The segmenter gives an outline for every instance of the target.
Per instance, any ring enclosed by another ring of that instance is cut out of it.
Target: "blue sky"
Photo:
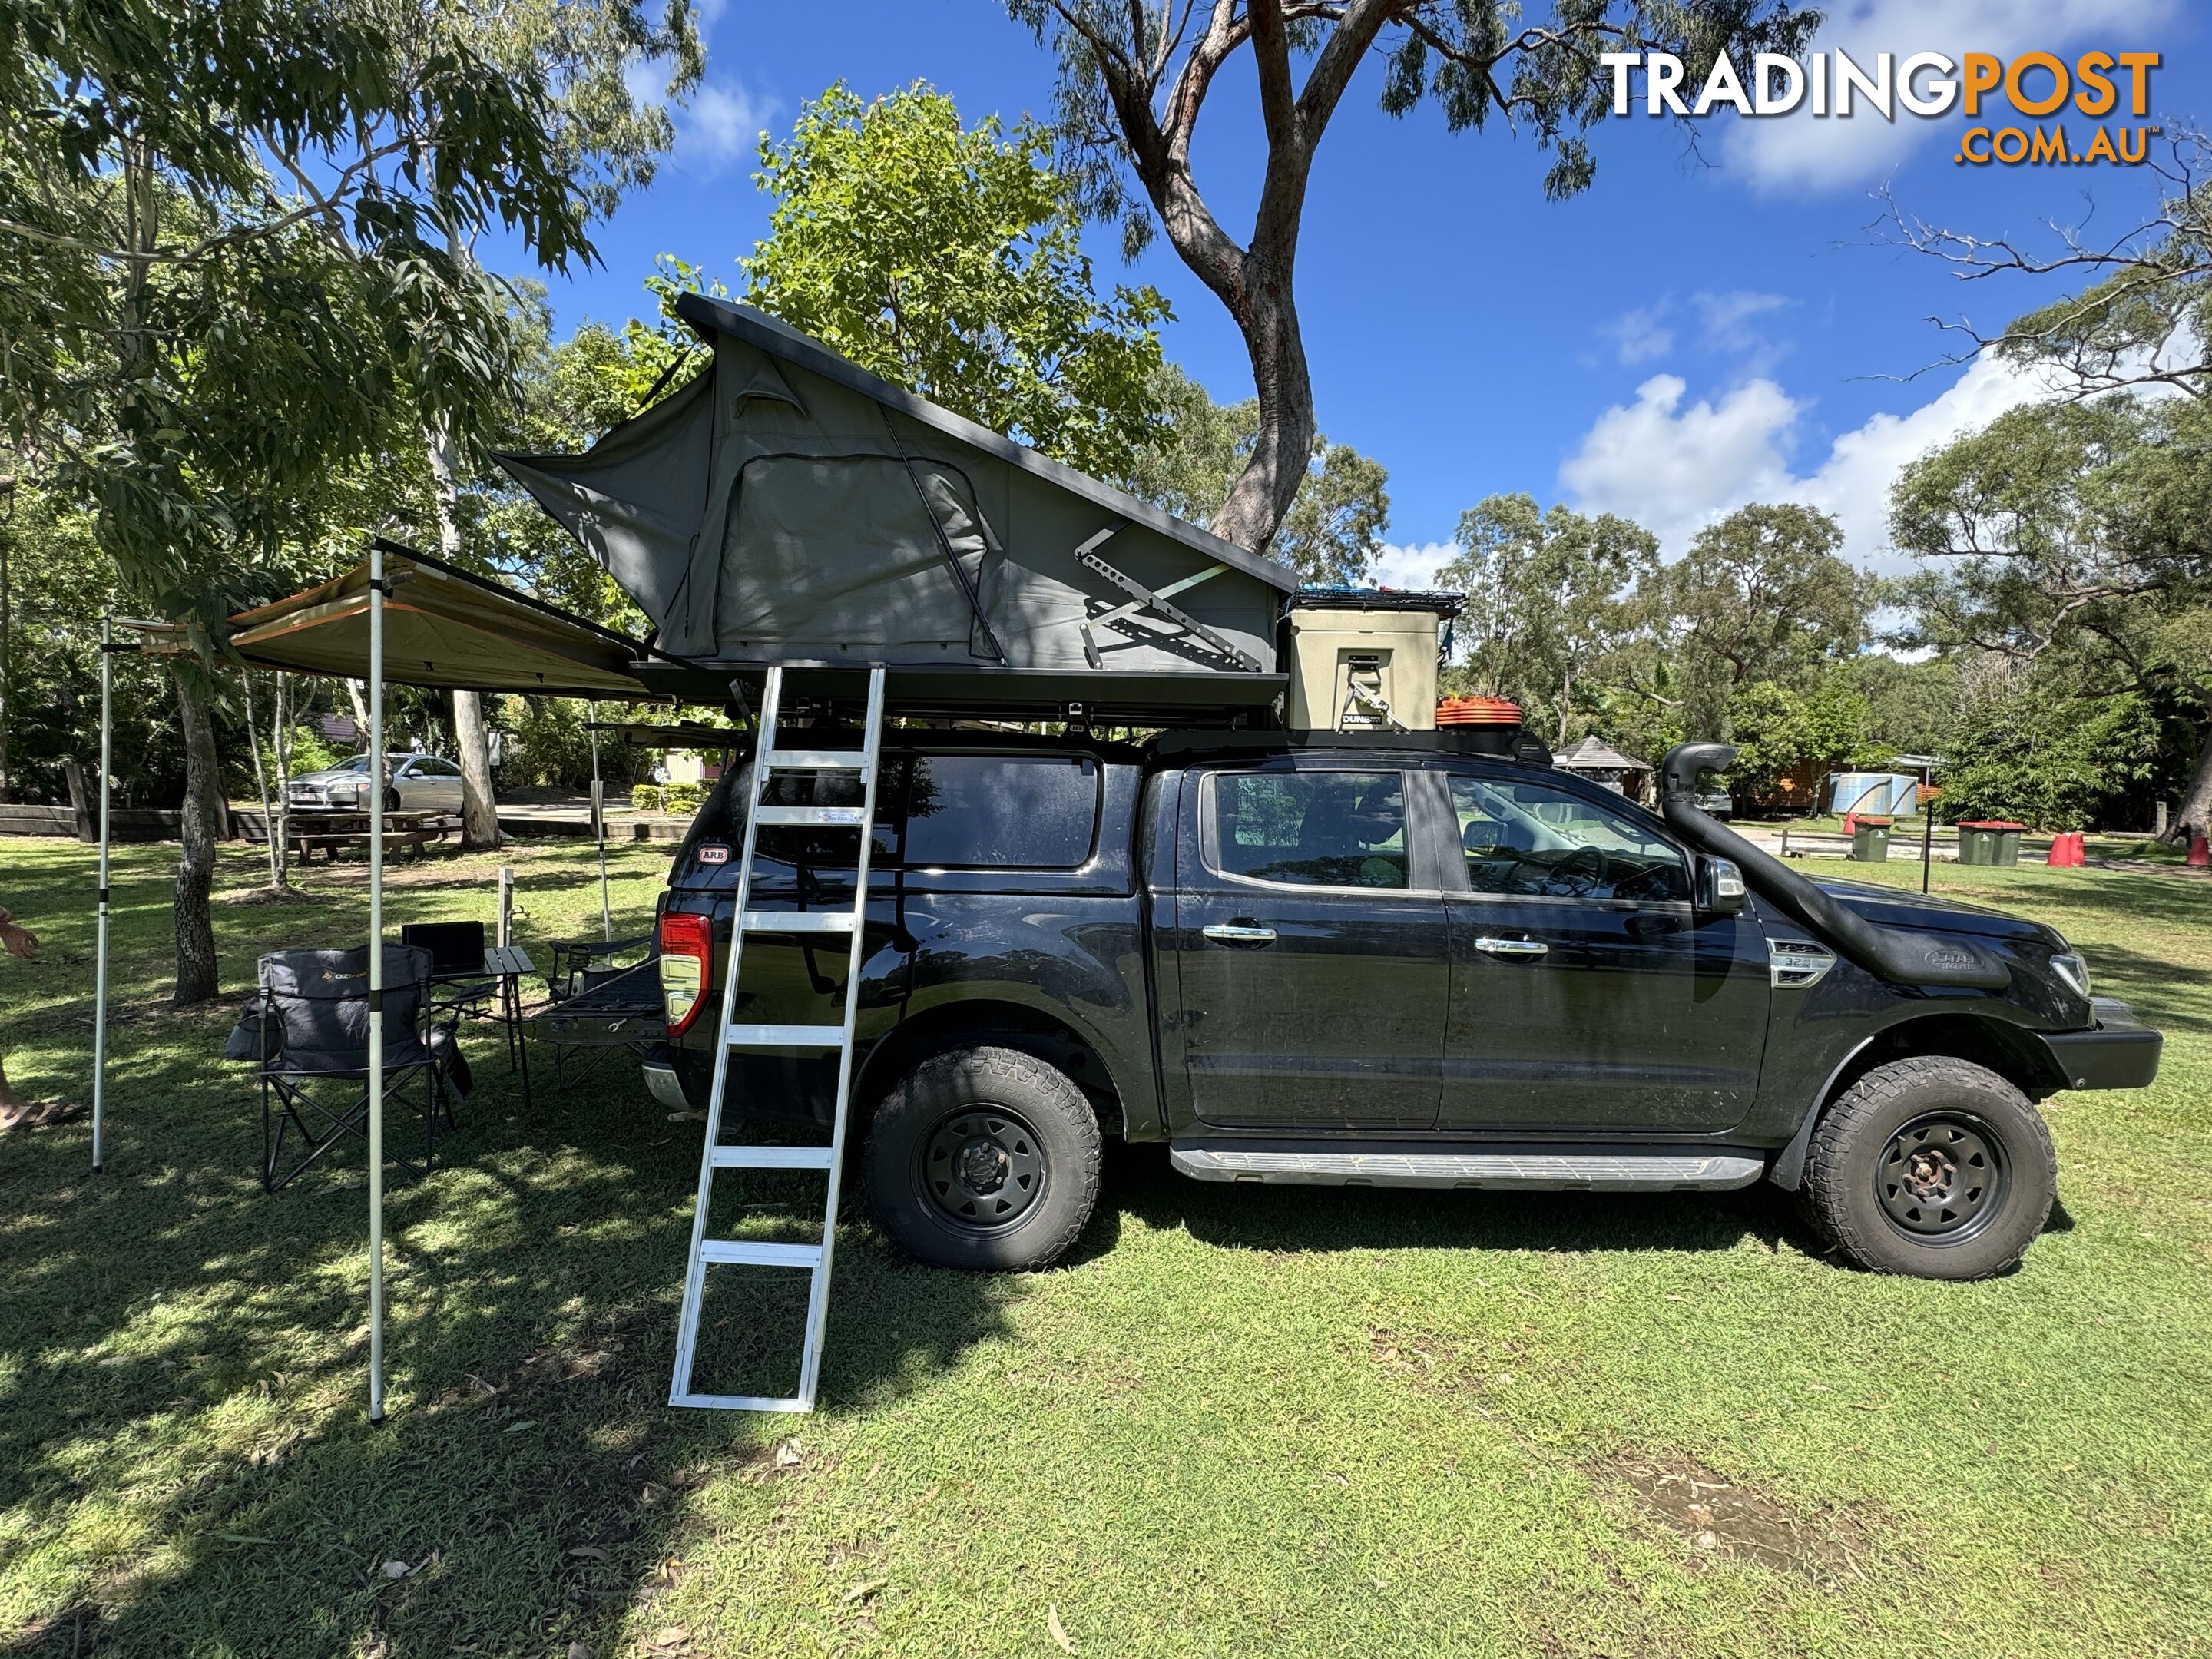
[[[1861,562],[1894,568],[1882,532],[1884,494],[1899,465],[2033,393],[1994,365],[1924,371],[1951,348],[1929,316],[1998,325],[2041,297],[2021,278],[1965,286],[1929,257],[1882,245],[1881,189],[1917,216],[1979,235],[2049,240],[2046,220],[2117,229],[2154,202],[2153,179],[2136,168],[1961,167],[1952,159],[1966,118],[1706,120],[1693,155],[1678,125],[1634,117],[1598,129],[1595,187],[1568,204],[1545,203],[1535,144],[1502,129],[1452,136],[1432,108],[1395,121],[1376,108],[1380,65],[1369,66],[1329,129],[1316,167],[1300,257],[1297,291],[1322,427],[1389,467],[1393,513],[1383,579],[1417,585],[1443,555],[1460,513],[1489,493],[1510,491],[1638,516],[1677,551],[1698,525],[1749,499],[1804,499],[1837,514]],[[632,315],[656,253],[672,252],[739,287],[734,263],[765,230],[766,203],[750,181],[757,132],[786,130],[802,103],[838,78],[869,97],[921,77],[953,94],[966,118],[1048,113],[1051,63],[994,0],[811,0],[800,6],[729,0],[709,13],[708,81],[678,118],[680,141],[654,183],[597,232],[603,265],[550,283],[558,325]],[[2212,118],[2206,9],[2167,0],[1838,0],[1819,46],[1873,52],[2159,50],[2153,120]],[[1152,282],[1175,306],[1165,348],[1223,401],[1249,395],[1249,370],[1234,327],[1162,241],[1133,270],[1103,228],[1091,238],[1100,280]],[[1201,120],[1194,169],[1216,211],[1241,235],[1261,158],[1249,56],[1223,73]]]

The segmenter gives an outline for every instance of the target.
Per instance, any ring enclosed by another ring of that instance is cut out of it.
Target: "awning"
[[[539,600],[386,541],[384,676],[393,683],[441,689],[655,701],[633,671],[651,648]],[[364,679],[368,672],[368,567],[364,563],[320,586],[231,617],[229,645],[246,662],[264,668]]]

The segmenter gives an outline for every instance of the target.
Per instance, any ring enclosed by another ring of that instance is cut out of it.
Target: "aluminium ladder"
[[[779,665],[767,671],[736,891],[736,905],[722,993],[695,1219],[688,1261],[670,1400],[672,1407],[804,1413],[814,1407],[825,1334],[833,1248],[855,1054],[855,1036],[885,689],[884,667],[870,667],[863,746],[856,751],[781,748],[777,730],[785,670]],[[691,1378],[708,1266],[741,1265],[807,1270],[810,1286],[798,1392],[787,1397],[693,1392]],[[720,1144],[725,1093],[733,1050],[836,1050],[839,1063],[830,1145],[826,1147]],[[732,1021],[746,936],[751,934],[848,934],[850,939],[842,1023],[836,1025],[744,1024]],[[812,912],[755,911],[750,908],[757,832],[763,825],[851,828],[858,830],[854,892],[850,910]],[[819,1244],[777,1243],[706,1237],[715,1172],[726,1169],[813,1170],[827,1176],[822,1234]],[[860,806],[768,805],[773,780],[793,772],[858,774],[863,786]]]

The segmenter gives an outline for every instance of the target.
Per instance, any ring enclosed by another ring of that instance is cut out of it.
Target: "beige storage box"
[[[1375,731],[1434,730],[1438,666],[1444,626],[1460,612],[1461,595],[1347,592],[1322,593],[1304,592],[1295,597],[1287,612],[1285,655],[1290,678],[1285,726],[1293,730]]]

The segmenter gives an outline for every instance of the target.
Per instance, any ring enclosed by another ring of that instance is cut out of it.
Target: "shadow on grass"
[[[791,1479],[778,1443],[820,1437],[803,1419],[673,1411],[665,1405],[698,1152],[698,1126],[669,1122],[630,1070],[606,1073],[526,1107],[488,1035],[466,1036],[480,1085],[430,1177],[388,1186],[390,1417],[380,1429],[365,1422],[366,1190],[360,1146],[272,1199],[255,1182],[258,1110],[248,1073],[216,1060],[232,1016],[228,1006],[119,1027],[112,1033],[107,1174],[91,1176],[84,1123],[0,1139],[0,1654],[439,1654],[609,1650],[622,1618],[649,1615],[667,1564],[704,1528],[690,1493],[709,1474]],[[1000,1332],[1022,1284],[902,1265],[858,1224],[842,1227],[822,1401],[828,1415],[893,1403]],[[0,980],[10,1035],[33,1045],[27,1086],[76,1079],[78,1036],[52,1043],[22,1015],[88,993],[88,970],[46,971]],[[795,1364],[798,1340],[739,1299],[706,1346],[716,1358]],[[167,967],[166,908],[147,903],[118,924],[118,984],[140,986]],[[80,854],[10,875],[9,897],[27,915],[50,911],[70,933]],[[273,906],[217,910],[224,966],[234,972],[295,921]],[[701,1387],[782,1390],[789,1378],[702,1375]],[[149,890],[153,862],[125,872]]]

